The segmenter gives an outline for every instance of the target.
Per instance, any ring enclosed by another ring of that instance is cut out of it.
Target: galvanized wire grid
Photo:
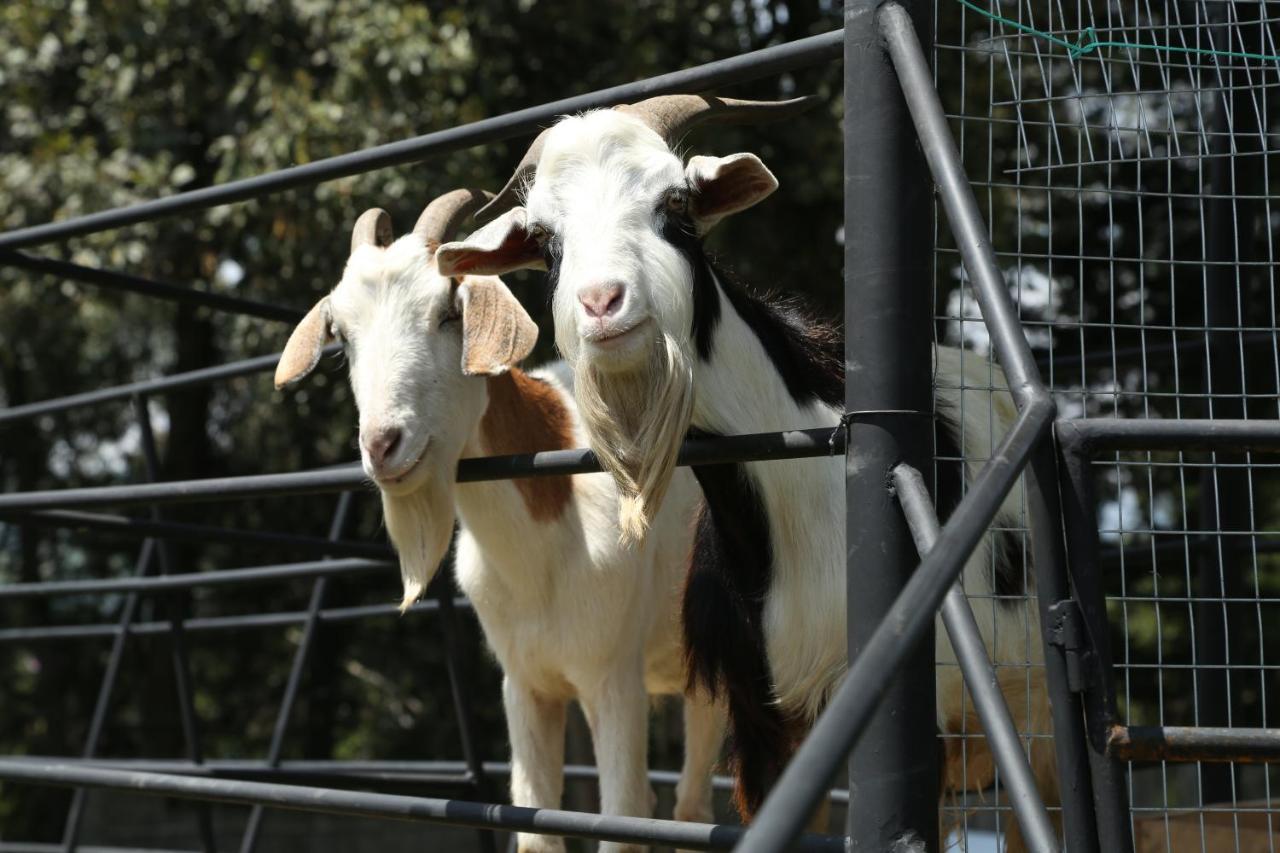
[[[1109,48],[1071,58],[1066,50],[950,0],[935,0],[935,67],[939,86],[1006,279],[1063,417],[1275,418],[1280,376],[1276,307],[1273,152],[1280,63],[1199,53]],[[1128,724],[1275,726],[1276,670],[1280,657],[1280,484],[1274,461],[1246,454],[1109,453],[1094,466],[1120,711]],[[1274,776],[1267,765],[1135,764],[1128,780],[1138,850],[1275,849]],[[1207,50],[1276,54],[1280,48],[1280,9],[1268,2],[1080,2],[978,2],[1003,17],[1076,44],[1087,27],[1103,40]],[[935,268],[939,340],[966,346],[985,363],[989,344],[946,228],[939,226]]]

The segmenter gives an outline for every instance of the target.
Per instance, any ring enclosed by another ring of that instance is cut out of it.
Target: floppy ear
[[[282,354],[275,373],[274,382],[277,390],[291,385],[307,376],[317,365],[324,347],[332,338],[330,331],[330,315],[327,296],[318,302],[300,322],[291,335]]]
[[[703,234],[725,217],[753,206],[774,192],[778,187],[777,179],[754,154],[740,153],[722,157],[696,156],[691,158],[686,167],[686,177],[692,189],[691,204],[693,219]]]
[[[503,373],[529,355],[537,340],[538,328],[506,286],[496,277],[465,277],[457,287],[455,297],[461,305],[463,336],[462,370],[466,375],[495,375]]]
[[[521,268],[546,269],[541,250],[536,241],[529,236],[525,226],[525,209],[514,208],[471,234],[466,240],[446,243],[440,246],[435,255],[438,270],[443,275],[453,277],[472,274],[479,275],[498,275]]]

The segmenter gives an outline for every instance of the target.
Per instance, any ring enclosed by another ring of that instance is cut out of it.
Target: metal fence
[[[0,643],[110,637],[111,652],[79,759],[0,758],[0,779],[76,788],[60,849],[76,848],[88,789],[111,788],[253,807],[240,849],[254,849],[266,807],[476,826],[489,847],[495,830],[518,830],[694,848],[883,850],[910,832],[937,845],[936,746],[932,740],[934,669],[928,638],[940,609],[1011,807],[988,809],[1004,829],[1013,815],[1032,849],[1109,850],[1247,847],[1257,832],[1272,845],[1269,765],[1280,752],[1266,704],[1275,699],[1271,615],[1278,600],[1267,453],[1280,449],[1275,400],[1280,383],[1273,281],[1269,92],[1278,69],[1266,3],[975,3],[847,1],[843,30],[377,148],[142,204],[0,234],[0,263],[248,316],[295,320],[289,310],[41,258],[24,251],[39,244],[234,202],[523,134],[561,114],[677,91],[702,91],[845,57],[847,360],[875,368],[847,390],[845,428],[687,442],[680,464],[811,457],[859,448],[847,480],[851,571],[860,553],[877,553],[874,573],[860,565],[850,607],[850,673],[749,829],[495,805],[494,771],[473,744],[470,700],[457,671],[456,601],[442,583],[416,608],[440,630],[464,755],[463,762],[283,762],[283,748],[315,636],[329,623],[391,615],[393,606],[336,607],[325,595],[331,578],[387,571],[389,548],[344,538],[358,468],[160,483],[148,397],[270,369],[275,355],[0,411],[0,429],[77,407],[129,401],[135,410],[149,481],[137,485],[0,494],[0,515],[11,523],[113,530],[144,538],[131,578],[0,586],[0,596],[123,595],[114,623],[0,629]],[[185,648],[188,633],[284,625],[302,626],[265,759],[249,763],[212,760],[203,753]],[[1027,671],[1041,643],[1053,729],[1017,732],[1021,709],[1005,707],[957,576],[1007,494],[1016,489],[1028,522],[1017,534],[1025,573],[1035,581],[1043,637],[1028,637]],[[965,344],[976,362],[1001,366],[1018,409],[1017,423],[986,460],[968,460],[975,474],[961,503],[939,529],[922,472],[932,465],[930,326],[940,341]],[[95,760],[127,644],[151,633],[168,638],[187,753],[185,762]],[[218,528],[163,518],[168,504],[272,495],[336,495],[329,537]],[[313,579],[305,611],[194,619],[164,596],[177,590],[289,579]],[[186,540],[287,546],[306,562],[176,575],[169,543]],[[589,451],[464,461],[460,481],[598,470]],[[852,750],[847,838],[799,835],[804,821]],[[1061,781],[1061,837],[1026,770],[1025,739],[1052,738]],[[920,221],[929,221],[934,186],[940,203],[933,254],[920,252]],[[387,792],[402,781],[436,785],[456,800]],[[171,602],[152,622],[139,619],[145,596]],[[196,838],[214,848],[208,811],[196,810]],[[146,506],[145,517],[102,513],[101,507]],[[1103,317],[1087,314],[1100,291],[1115,309]],[[948,805],[964,824],[982,803]],[[6,840],[0,850],[48,849]],[[883,500],[891,477],[898,502]]]

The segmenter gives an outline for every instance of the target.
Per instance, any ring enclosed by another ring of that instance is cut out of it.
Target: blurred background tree
[[[0,80],[6,129],[0,136],[0,228],[15,228],[190,190],[403,138],[831,29],[839,14],[815,4],[642,2],[626,4],[513,0],[423,4],[367,0],[199,3],[182,0],[37,0],[0,7]],[[304,310],[338,280],[353,220],[368,206],[385,207],[403,232],[432,197],[455,186],[499,187],[528,138],[34,249],[34,253]],[[9,406],[279,351],[289,324],[222,314],[0,268],[0,405]],[[348,623],[321,631],[287,743],[286,758],[460,758],[438,638],[427,617]],[[293,471],[355,459],[355,414],[341,365],[333,362],[293,394],[275,393],[266,374],[156,397],[150,403],[167,479]],[[784,187],[768,216],[745,217],[724,227],[716,242],[773,249],[740,256],[737,271],[770,287],[801,280],[830,314],[839,306],[840,137],[834,113],[825,108],[785,131],[717,133],[715,151],[756,150],[777,170]],[[196,704],[209,756],[250,758],[265,753],[298,631],[267,629],[189,635]],[[83,640],[0,648],[0,754],[74,755],[81,750],[109,642]],[[0,431],[0,483],[5,491],[134,482],[144,477],[133,410],[124,403],[96,406]],[[167,638],[132,637],[100,753],[109,756],[182,756]],[[137,541],[116,536],[0,523],[0,582],[128,575],[137,556]],[[242,528],[326,535],[334,498],[233,501],[167,509],[167,517]],[[0,788],[0,838],[48,841],[59,839],[69,792],[6,785]],[[9,626],[115,621],[123,596],[28,600],[0,605],[0,623]],[[199,593],[180,603],[198,616],[306,608],[308,582]],[[482,657],[472,620],[463,618],[485,757],[506,757],[496,667]],[[210,543],[174,545],[176,571],[193,571],[297,560],[287,549]],[[326,602],[333,606],[396,601],[399,578],[392,571],[374,581],[332,583]],[[839,92],[837,66],[739,88],[741,94],[769,97],[792,91]],[[384,541],[375,497],[363,493],[347,537]],[[678,716],[655,723],[655,765],[678,767]],[[515,289],[537,320],[546,321],[546,300],[535,276],[514,276]],[[164,603],[145,598],[140,621],[165,617]],[[554,353],[546,335],[536,357]]]
[[[0,5],[0,230],[32,225],[272,171],[830,30],[840,25],[839,2],[637,0],[631,3],[531,0],[406,3],[393,0],[235,0],[214,4],[172,0],[28,0]],[[1203,361],[1138,359],[1146,344],[1203,342],[1207,127],[1218,102],[1192,90],[1192,73],[1111,54],[1070,64],[945,0],[936,0],[936,72],[1006,276],[1066,413],[1203,416]],[[338,279],[354,218],[371,205],[388,209],[401,232],[433,196],[457,186],[500,187],[529,140],[522,139],[34,249],[33,253],[305,310]],[[0,268],[0,407],[278,352],[289,324],[221,314]],[[748,98],[818,92],[826,105],[783,127],[718,128],[690,140],[706,153],[759,152],[783,186],[760,210],[726,221],[710,240],[757,289],[801,292],[824,316],[838,316],[842,300],[840,70],[838,63],[734,88]],[[286,758],[460,759],[437,633],[428,617],[348,622],[322,629],[286,745]],[[341,365],[333,361],[291,394],[274,393],[265,373],[152,399],[165,479],[294,471],[354,460],[355,414]],[[298,631],[267,629],[190,635],[195,698],[208,756],[252,758],[265,753]],[[81,749],[108,645],[99,639],[0,647],[0,754],[76,755]],[[116,402],[0,429],[0,489],[10,491],[135,482],[144,476],[132,408]],[[166,637],[161,634],[131,639],[101,755],[179,757],[183,753]],[[133,571],[138,542],[114,536],[0,522],[0,583],[124,575]],[[1142,473],[1103,470],[1103,514],[1112,544],[1151,545],[1154,531],[1197,528],[1198,484],[1173,466]],[[1263,192],[1238,206],[1242,332],[1276,326],[1269,269],[1271,171],[1244,175]],[[244,528],[326,535],[333,497],[228,502],[166,509],[171,518]],[[985,353],[987,343],[945,227],[938,227],[935,271],[939,337]],[[0,839],[58,840],[69,793],[4,784],[0,789]],[[1129,605],[1117,643],[1128,642],[1137,661],[1188,657],[1189,610]],[[0,601],[0,624],[11,626],[113,622],[123,600],[120,596]],[[198,616],[304,609],[310,584],[199,592],[176,602]],[[483,755],[506,757],[496,669],[482,654],[474,624],[464,617],[468,680],[479,711]],[[1174,672],[1131,685],[1126,701],[1144,719],[1190,723],[1189,675]],[[176,570],[191,571],[295,561],[289,549],[209,543],[175,545]],[[1273,339],[1239,365],[1252,416],[1274,417],[1277,366]],[[1118,0],[1073,5],[1071,20],[1044,20],[1043,3],[1006,4],[1005,13],[1067,32],[1124,14]],[[1128,595],[1149,595],[1159,566],[1170,566],[1163,594],[1187,595],[1191,575],[1181,554],[1129,563]],[[396,602],[398,577],[330,583],[329,605]],[[1261,595],[1280,596],[1280,568],[1273,554],[1242,564],[1227,553],[1210,570],[1247,565]],[[665,711],[654,723],[653,765],[677,767],[678,718]],[[1140,39],[1177,43],[1177,1],[1146,10]],[[360,493],[347,537],[385,542],[373,492]],[[547,299],[536,274],[509,278],[527,308],[547,330]],[[1258,484],[1254,529],[1276,529],[1274,484]],[[1280,653],[1260,616],[1242,641],[1260,661]],[[1267,690],[1236,690],[1237,721],[1260,717]],[[145,599],[140,620],[165,617],[165,602]],[[1261,124],[1274,126],[1275,97],[1257,112]],[[534,359],[554,356],[548,334]]]

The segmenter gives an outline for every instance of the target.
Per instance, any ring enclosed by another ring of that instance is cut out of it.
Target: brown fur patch
[[[1016,728],[1022,735],[1030,735],[1029,762],[1033,777],[1047,807],[1051,809],[1060,803],[1052,724],[1043,668],[1037,668],[1028,673],[1024,670],[1003,669],[997,671],[997,681]],[[943,738],[942,797],[944,802],[963,792],[980,792],[995,784],[996,767],[975,708],[967,691],[963,711],[955,710],[944,722]],[[1023,853],[1027,848],[1016,820],[1011,816],[1004,822],[1007,853]],[[958,673],[939,682],[939,692],[960,689],[961,679]],[[959,816],[953,812],[943,820],[941,831],[943,838],[959,824]],[[1056,825],[1059,821],[1059,812],[1049,811]]]
[[[567,449],[574,447],[572,419],[559,391],[547,383],[529,376],[516,368],[505,373],[487,378],[489,402],[480,424],[481,438],[487,452],[493,455],[508,455]],[[513,483],[520,492],[532,517],[538,521],[553,521],[559,518],[572,497],[572,482],[569,476],[538,476],[512,479]]]

